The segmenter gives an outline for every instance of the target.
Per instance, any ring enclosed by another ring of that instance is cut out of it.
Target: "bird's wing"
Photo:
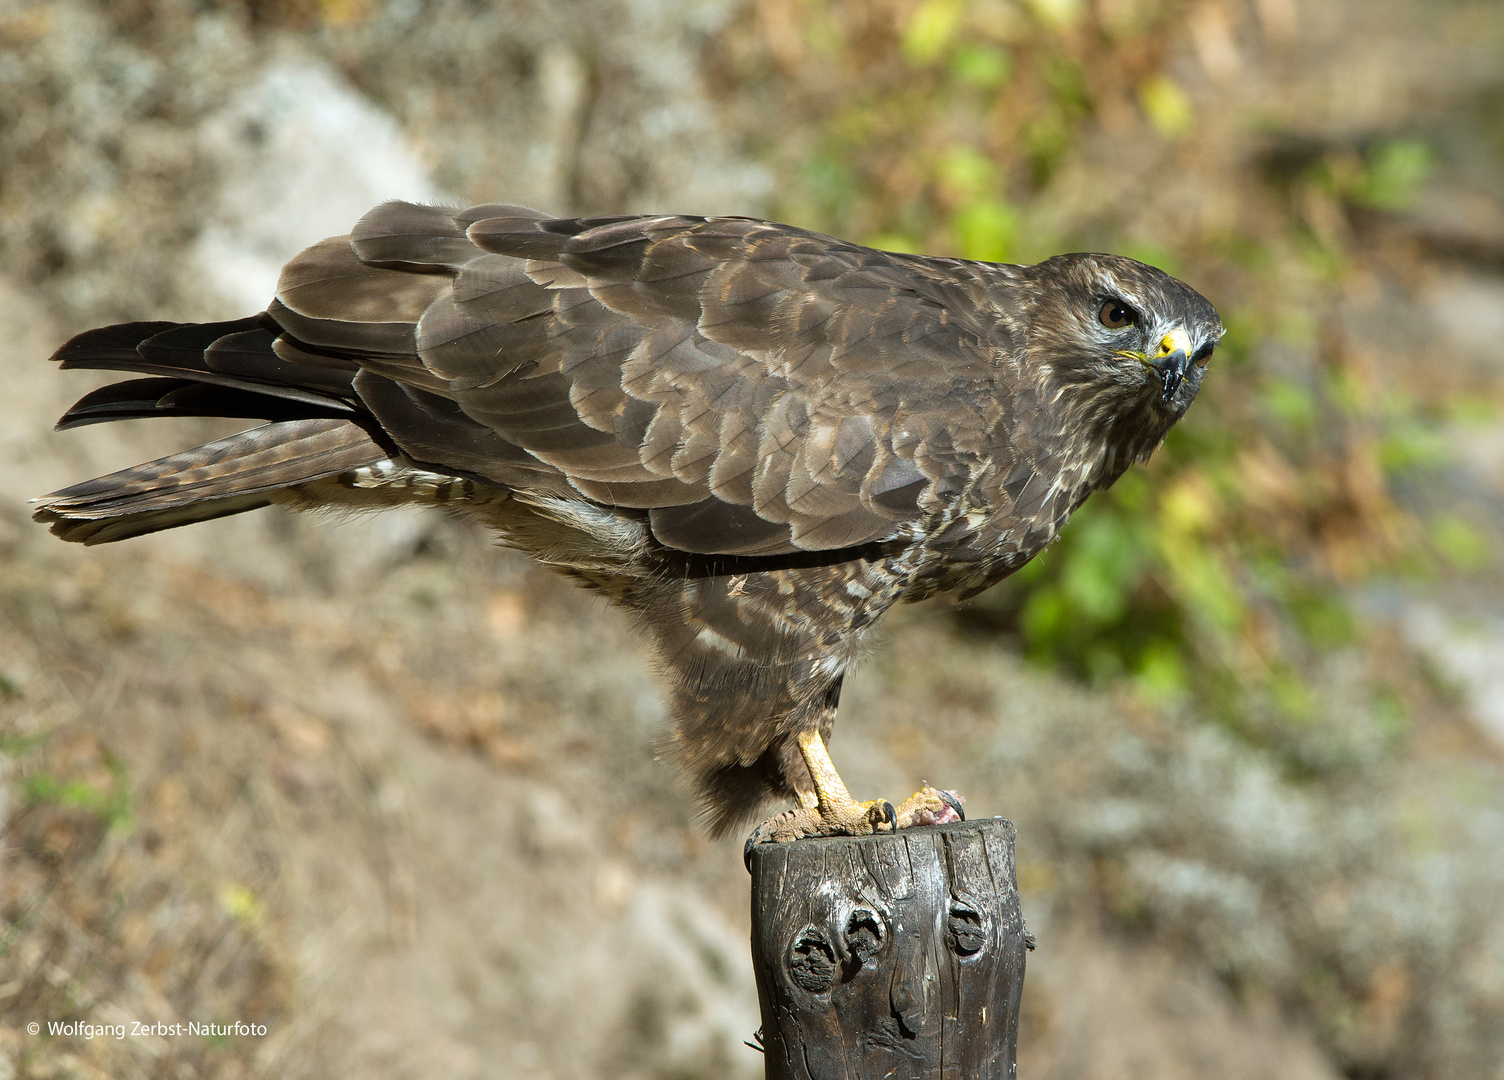
[[[988,316],[987,283],[975,265],[877,252],[785,226],[738,218],[646,217],[558,220],[517,207],[490,205],[463,211],[390,202],[366,215],[349,238],[327,240],[287,264],[270,314],[287,331],[277,348],[291,359],[348,356],[363,367],[355,388],[398,444],[422,460],[516,483],[519,475],[560,482],[602,505],[646,511],[655,537],[667,547],[702,554],[770,555],[849,548],[892,536],[955,496],[984,460],[1006,405],[996,381],[997,357],[1009,347],[1006,328]]]

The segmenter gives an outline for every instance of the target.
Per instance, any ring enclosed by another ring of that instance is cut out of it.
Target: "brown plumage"
[[[824,754],[843,678],[872,622],[895,602],[946,592],[968,597],[1007,576],[1049,544],[1073,509],[1155,448],[1193,399],[1221,326],[1213,307],[1187,286],[1143,264],[1111,255],[1063,255],[1029,267],[883,253],[778,224],[741,218],[639,217],[558,220],[509,204],[450,209],[391,202],[368,213],[351,234],[315,245],[288,264],[266,313],[225,324],[134,323],[86,332],[58,351],[63,365],[147,374],[86,395],[58,426],[155,415],[253,416],[270,422],[238,435],[41,498],[35,516],[65,540],[102,543],[274,503],[379,507],[412,500],[466,510],[542,563],[567,572],[634,613],[655,638],[669,680],[681,762],[697,780],[715,832],[748,817],[771,796],[796,797],[801,807],[768,823],[760,838],[904,825],[947,817],[953,800],[927,789],[901,806],[852,803]]]

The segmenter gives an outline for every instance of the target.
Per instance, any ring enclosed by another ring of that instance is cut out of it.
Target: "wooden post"
[[[759,845],[752,850],[752,949],[763,1022],[761,1036],[770,1080],[1013,1080],[1019,1010],[1029,937],[1024,928],[1016,885],[1013,823],[995,818],[854,838],[806,839],[791,843]]]

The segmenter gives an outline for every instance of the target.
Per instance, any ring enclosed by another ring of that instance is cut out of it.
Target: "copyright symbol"
[[[27,1030],[30,1035],[35,1035],[39,1034],[40,1026],[37,1022],[32,1022],[28,1024]]]

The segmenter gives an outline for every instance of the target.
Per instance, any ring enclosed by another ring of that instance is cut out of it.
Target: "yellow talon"
[[[799,733],[795,740],[810,774],[814,791],[798,793],[800,806],[769,819],[757,827],[747,841],[745,855],[749,860],[753,846],[763,842],[786,842],[805,836],[857,836],[966,819],[960,796],[925,785],[896,808],[889,800],[879,799],[859,802],[852,798],[837,772],[818,731],[807,730]]]

